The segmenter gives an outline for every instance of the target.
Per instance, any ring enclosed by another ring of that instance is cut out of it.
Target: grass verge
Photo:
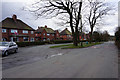
[[[74,44],[66,44],[62,45],[52,46],[49,48],[56,48],[68,46],[72,46]]]
[[[95,43],[90,43],[92,44],[88,43],[90,44],[83,43],[83,46],[80,46],[80,44],[77,46],[72,45],[74,44],[68,44],[62,45],[52,46],[49,48],[55,48],[68,49],[81,48],[89,47],[95,45],[102,44],[104,42],[97,42]]]

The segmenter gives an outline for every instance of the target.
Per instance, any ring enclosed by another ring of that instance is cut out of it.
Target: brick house
[[[73,36],[72,38],[72,34],[67,28],[63,30],[60,34],[60,39],[63,40],[72,40]]]
[[[38,28],[35,32],[35,37],[36,41],[46,41],[47,40],[48,41],[55,40],[55,36],[57,36],[54,34],[58,32],[55,32],[52,28],[48,28],[45,24],[45,27],[38,27]]]
[[[79,40],[87,40],[87,35],[84,33],[80,34],[82,33],[79,33]]]
[[[53,31],[55,32],[55,40],[60,40],[60,34],[58,30]]]
[[[15,15],[13,15],[12,18],[10,18],[8,17],[1,22],[0,23],[1,25],[2,23],[2,41],[16,41],[20,42],[27,41],[34,41],[35,36],[34,33],[35,30],[31,27],[22,21],[16,18],[18,17]]]

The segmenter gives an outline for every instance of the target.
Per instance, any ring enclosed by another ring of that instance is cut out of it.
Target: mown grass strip
[[[49,48],[57,48],[61,47],[70,46],[74,44],[64,44],[66,45],[62,45],[52,46]]]
[[[94,43],[90,43],[92,44],[88,43],[90,44],[83,43],[83,46],[77,45],[79,46],[75,46],[72,44],[68,44],[62,45],[52,46],[49,48],[59,48],[60,47],[62,49],[68,49],[81,48],[89,47],[95,45],[102,44],[102,42],[98,42]]]

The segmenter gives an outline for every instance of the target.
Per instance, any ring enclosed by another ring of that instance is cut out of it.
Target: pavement
[[[118,53],[117,49],[114,44],[114,42],[106,42],[106,43],[86,48],[76,49],[62,49],[58,48],[54,49],[49,48],[50,45],[37,46],[24,48],[20,48],[19,52],[20,53],[11,55],[5,58],[3,58],[3,78],[118,78]],[[6,67],[6,66],[10,66],[11,67]]]

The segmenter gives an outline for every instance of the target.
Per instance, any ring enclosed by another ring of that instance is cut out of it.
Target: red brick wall
[[[9,29],[6,29],[6,33],[2,33],[2,38],[6,38],[8,42],[9,40],[10,42],[9,35]]]
[[[55,34],[55,40],[59,40],[60,39],[60,35],[58,31],[56,31]]]
[[[7,41],[10,41],[10,35],[14,35],[14,33],[11,33],[11,29],[6,29],[6,33],[2,33],[2,38],[7,38]],[[28,33],[23,33],[23,30],[16,30],[18,31],[18,35],[28,35],[29,37],[29,42],[31,38],[34,38],[35,40],[35,34],[33,33],[32,35],[30,30],[29,32],[28,30]],[[22,42],[23,41],[23,37],[19,37],[19,42]]]
[[[65,35],[61,35],[60,38],[63,40],[72,40],[72,36]]]
[[[49,37],[49,40],[55,40],[55,34],[54,33],[50,34],[48,32],[49,35],[46,34],[48,33],[44,30],[43,29],[42,33],[35,33],[36,40],[37,42],[37,38],[39,42],[39,40],[45,40],[43,39],[48,40]],[[37,34],[37,35],[36,36],[36,34]],[[45,35],[44,36],[44,34],[45,34]],[[41,38],[42,39],[40,39],[40,38]]]

